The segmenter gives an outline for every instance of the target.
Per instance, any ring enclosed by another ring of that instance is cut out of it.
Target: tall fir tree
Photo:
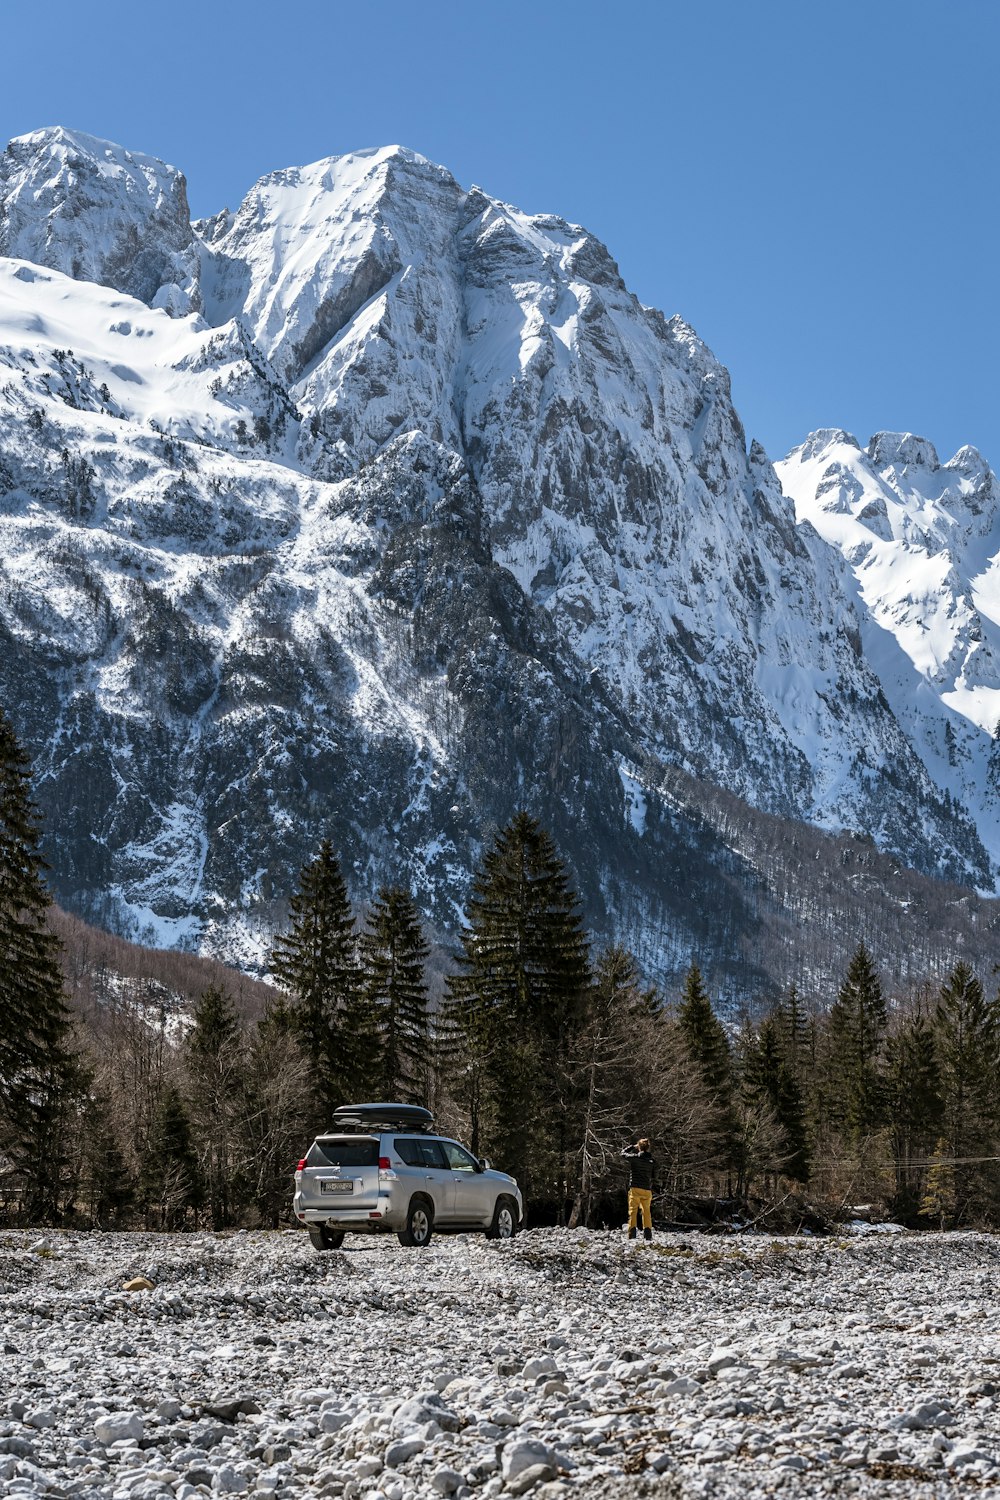
[[[780,1147],[774,1170],[799,1183],[808,1183],[811,1167],[809,1138],[803,1094],[789,1055],[789,1033],[779,1010],[762,1021],[756,1033],[743,1038],[743,1088],[752,1100],[766,1103],[780,1132]]]
[[[898,1216],[909,1217],[918,1212],[926,1170],[923,1164],[930,1155],[941,1129],[943,1107],[940,1070],[934,1028],[922,1008],[905,1017],[886,1043],[886,1100],[896,1177],[896,1196],[894,1211]]]
[[[148,1145],[142,1161],[140,1187],[148,1222],[161,1230],[174,1230],[181,1227],[190,1211],[198,1212],[204,1200],[203,1188],[190,1120],[179,1090],[174,1084],[167,1084],[163,1090],[153,1119]]]
[[[687,973],[677,1012],[678,1028],[689,1057],[701,1080],[715,1113],[714,1154],[718,1167],[730,1175],[735,1164],[735,1092],[731,1050],[726,1033],[714,1010],[697,963],[693,961]]]
[[[1000,1206],[993,1180],[996,1168],[973,1158],[994,1154],[993,1140],[1000,1108],[997,1098],[1000,1071],[1000,1001],[987,1002],[982,985],[967,962],[958,962],[941,988],[934,1016],[934,1030],[940,1074],[942,1133],[956,1159],[954,1183],[958,1216],[995,1215]]]
[[[127,1227],[136,1196],[136,1180],[122,1143],[111,1100],[101,1088],[92,1088],[81,1114],[82,1181],[81,1186],[82,1205],[88,1224],[103,1229],[119,1229]]]
[[[888,1019],[887,1005],[874,959],[862,943],[854,953],[835,1002],[830,1011],[827,1026],[827,1062],[826,1103],[831,1122],[857,1144],[882,1128],[886,1122],[886,1107],[883,1048]]]
[[[0,709],[0,1128],[4,1145],[22,1184],[22,1214],[32,1223],[54,1222],[60,1216],[61,1178],[66,1132],[83,1088],[83,1074],[71,1047],[69,1014],[64,1001],[58,942],[45,925],[51,899],[43,882],[44,863],[39,852],[39,817],[30,796],[30,776],[27,759],[5,714]]]
[[[367,1095],[374,1078],[375,1040],[370,1015],[362,991],[352,908],[338,860],[329,841],[323,842],[316,858],[300,872],[299,888],[290,899],[290,930],[274,939],[271,964],[276,981],[292,997],[296,1028],[308,1066],[311,1126],[318,1130],[326,1126],[334,1108]]]
[[[566,1197],[568,1060],[573,1037],[582,1017],[589,977],[588,942],[579,918],[577,898],[550,836],[525,812],[519,812],[497,836],[475,877],[467,909],[458,974],[449,977],[447,1016],[450,1035],[461,1044],[460,1093],[469,1114],[473,1151],[494,1150],[534,1196],[563,1207]]]
[[[409,893],[399,887],[382,887],[369,911],[359,945],[364,989],[376,1035],[378,1091],[380,1099],[425,1103],[429,1093],[430,1051],[427,983],[424,968],[431,949],[425,939],[417,910]]]
[[[811,1071],[812,1033],[811,1018],[796,987],[793,983],[779,1000],[772,1014],[779,1033],[782,1055],[786,1063],[800,1084]]]
[[[195,1005],[185,1047],[191,1121],[199,1153],[199,1173],[206,1195],[213,1228],[217,1230],[231,1226],[238,1203],[239,1183],[238,1114],[241,1091],[242,1051],[240,1025],[231,998],[216,985],[205,990]]]

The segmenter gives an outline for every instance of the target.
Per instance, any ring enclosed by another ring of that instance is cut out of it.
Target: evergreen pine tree
[[[810,1064],[812,1038],[811,1033],[811,1019],[795,985],[791,985],[775,1008],[774,1017],[779,1033],[782,1056],[799,1083],[811,1071]]]
[[[73,1104],[82,1090],[82,1074],[70,1046],[69,1015],[64,1003],[58,943],[45,924],[50,900],[41,875],[44,865],[38,850],[39,818],[31,800],[28,762],[5,715],[0,709],[0,1136],[23,1186],[22,1213],[32,1223],[52,1222],[59,1217],[63,1138]]]
[[[998,1058],[1000,1051],[1000,1001],[987,1002],[981,983],[967,963],[958,962],[941,989],[934,1017],[934,1029],[940,1074],[943,1132],[957,1161],[954,1171],[958,1215],[995,1210],[995,1193],[982,1163],[961,1159],[993,1154],[992,1140],[997,1118]]]
[[[919,1209],[920,1215],[936,1221],[938,1229],[944,1231],[954,1219],[957,1206],[955,1171],[951,1158],[951,1149],[947,1141],[940,1137],[936,1143],[927,1176],[926,1188]]]
[[[581,1018],[589,978],[588,943],[578,916],[578,901],[551,838],[529,814],[521,811],[497,836],[475,878],[467,910],[459,973],[449,979],[448,1021],[453,1042],[461,1044],[461,1096],[469,1114],[473,1151],[490,1149],[536,1200],[541,1194],[562,1206],[566,1196],[568,1059],[571,1040]]]
[[[918,1207],[925,1168],[910,1163],[922,1163],[930,1154],[942,1125],[942,1102],[940,1090],[940,1072],[933,1027],[923,1011],[917,1010],[903,1021],[896,1034],[889,1037],[886,1044],[886,1097],[896,1171],[896,1200],[894,1212],[902,1216],[911,1215]]]
[[[417,910],[408,892],[398,887],[382,887],[369,912],[359,946],[364,986],[377,1037],[378,1096],[382,1099],[425,1103],[429,1088],[430,1049],[428,1023],[428,992],[423,969],[430,950],[424,936]]]
[[[197,1211],[203,1203],[203,1191],[189,1117],[179,1090],[169,1083],[163,1090],[152,1124],[150,1139],[142,1162],[141,1191],[147,1213],[160,1229],[173,1230],[182,1225],[189,1210]]]
[[[213,1229],[230,1227],[238,1201],[237,1164],[237,1117],[241,1095],[241,1030],[231,998],[219,987],[211,986],[202,993],[195,1007],[185,1047],[191,1117],[199,1158],[199,1174],[207,1197]]]
[[[351,905],[340,866],[329,841],[324,841],[316,858],[301,871],[299,887],[290,900],[291,930],[275,939],[272,952],[272,966],[276,981],[292,996],[297,1032],[308,1065],[312,1128],[323,1129],[336,1107],[366,1094],[372,1080],[374,1045],[373,1031],[362,994]]]
[[[848,970],[828,1019],[827,1102],[832,1122],[859,1143],[884,1125],[886,1117],[882,1051],[888,1016],[886,1002],[873,958],[862,943],[851,959]]]
[[[81,1123],[83,1166],[81,1189],[89,1224],[102,1229],[116,1229],[125,1227],[136,1198],[136,1182],[122,1146],[119,1131],[116,1127],[110,1100],[102,1090],[93,1090],[83,1109]]]
[[[743,1048],[743,1088],[751,1099],[766,1102],[780,1131],[781,1141],[779,1160],[774,1164],[783,1174],[797,1182],[807,1183],[810,1172],[810,1151],[804,1099],[796,1074],[788,1057],[789,1033],[780,1009],[761,1022],[756,1034],[745,1038]]]
[[[716,1115],[715,1154],[719,1166],[729,1173],[735,1164],[734,1082],[731,1052],[726,1033],[713,1008],[698,965],[693,961],[688,971],[677,1012],[677,1024],[688,1054],[712,1103]]]

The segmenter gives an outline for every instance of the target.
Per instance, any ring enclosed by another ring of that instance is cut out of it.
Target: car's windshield
[[[311,1146],[305,1160],[307,1167],[321,1166],[364,1167],[376,1167],[378,1160],[378,1139],[371,1137],[349,1136],[319,1138]]]

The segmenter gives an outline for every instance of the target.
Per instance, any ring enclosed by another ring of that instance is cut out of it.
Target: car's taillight
[[[298,1161],[296,1165],[296,1170],[300,1171],[306,1168],[306,1159],[303,1158]]]
[[[378,1167],[380,1171],[388,1171],[391,1167],[391,1158],[387,1156],[383,1156],[378,1159]]]

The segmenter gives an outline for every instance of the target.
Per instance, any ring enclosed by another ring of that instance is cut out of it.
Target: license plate
[[[354,1184],[352,1179],[347,1181],[322,1181],[320,1190],[324,1193],[349,1193],[353,1192]]]

